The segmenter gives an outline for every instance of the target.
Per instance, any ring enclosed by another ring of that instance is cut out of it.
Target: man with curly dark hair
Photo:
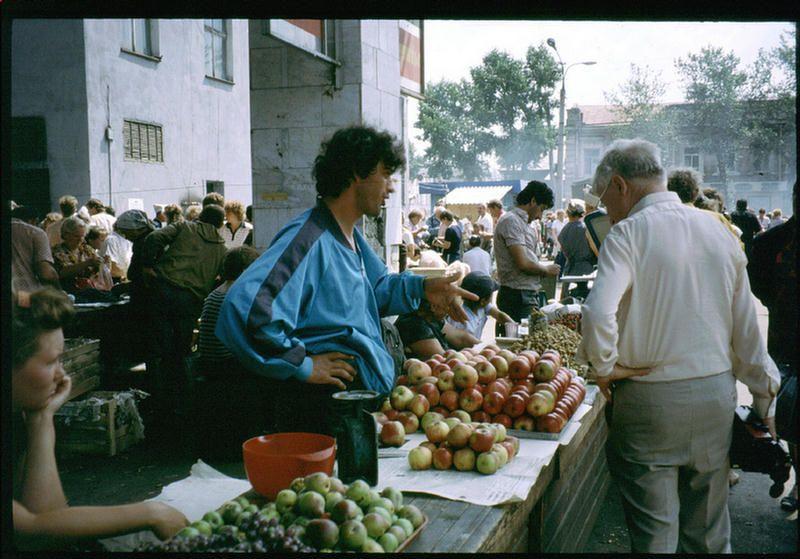
[[[423,298],[463,319],[463,312],[455,300],[456,294],[471,299],[476,297],[454,285],[455,277],[427,279],[407,273],[391,274],[355,226],[365,215],[376,217],[394,189],[392,175],[406,165],[402,146],[388,133],[364,126],[353,126],[336,131],[323,145],[312,169],[318,195],[318,204],[291,221],[276,235],[267,251],[233,283],[221,308],[215,334],[248,370],[277,382],[270,392],[277,404],[277,430],[309,430],[315,432],[331,432],[327,411],[330,395],[337,390],[364,388],[387,394],[392,388],[395,376],[394,363],[382,340],[380,316],[409,313],[417,309]]]

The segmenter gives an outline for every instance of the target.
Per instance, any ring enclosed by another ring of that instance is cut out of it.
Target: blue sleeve
[[[361,235],[357,234],[360,251],[364,260],[365,270],[375,295],[380,315],[385,316],[399,315],[415,311],[424,297],[424,278],[407,272],[401,274],[389,273],[386,265],[374,252]]]
[[[298,256],[296,236],[288,235],[279,242],[272,245],[230,288],[220,311],[215,334],[246,368],[258,374],[281,380],[292,378],[305,382],[312,374],[313,363],[300,339],[290,335],[296,329],[301,312],[310,298],[323,270],[319,261],[322,257],[318,250],[308,255],[304,252]]]

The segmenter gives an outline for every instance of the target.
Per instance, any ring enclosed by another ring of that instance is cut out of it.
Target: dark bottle
[[[378,481],[378,454],[376,421],[370,413],[377,408],[379,397],[377,392],[365,390],[356,391],[344,391],[333,394],[331,409],[334,415],[332,424],[337,443],[338,478],[347,484],[361,478],[373,487]]]

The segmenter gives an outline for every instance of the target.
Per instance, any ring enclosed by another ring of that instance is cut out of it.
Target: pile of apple
[[[482,474],[491,475],[511,461],[519,450],[519,441],[514,437],[507,436],[505,427],[500,424],[474,423],[464,423],[454,418],[441,419],[431,416],[440,414],[430,411],[423,419],[426,421],[425,432],[427,440],[409,452],[408,461],[412,470],[426,470],[432,467],[439,470],[447,470],[453,468],[460,471],[471,471],[476,470]]]
[[[585,397],[586,392],[582,379],[572,371],[563,367],[560,354],[556,350],[547,349],[540,355],[534,350],[524,350],[517,354],[489,343],[480,351],[470,348],[459,351],[449,350],[443,355],[435,355],[426,361],[411,358],[404,363],[404,371],[375,419],[383,425],[394,422],[402,424],[404,434],[416,432],[420,426],[420,418],[430,411],[435,411],[445,417],[459,417],[462,422],[497,423],[507,428],[555,433],[559,433]],[[396,431],[396,426],[391,426],[386,438]],[[395,441],[402,445],[402,437],[395,437]],[[393,444],[381,436],[384,444]]]

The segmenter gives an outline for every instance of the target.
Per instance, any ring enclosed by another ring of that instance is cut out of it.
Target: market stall
[[[583,382],[580,367],[573,362],[577,325],[563,319],[569,309],[551,313],[552,324],[542,315],[532,316],[532,331],[527,337],[503,341],[504,348],[488,343],[458,353],[452,350],[427,362],[409,359],[393,393],[374,415],[373,437],[381,443],[377,453],[377,477],[368,493],[358,493],[353,477],[348,485],[337,479],[323,485],[309,481],[309,472],[323,470],[346,479],[347,472],[342,470],[343,440],[337,444],[338,469],[333,468],[333,443],[305,453],[327,463],[312,464],[297,478],[286,477],[282,462],[264,462],[255,467],[252,451],[245,450],[245,465],[250,481],[234,480],[217,473],[199,475],[203,465],[188,478],[167,487],[161,497],[184,512],[193,525],[175,541],[152,549],[181,551],[210,549],[219,544],[225,549],[280,551],[297,545],[302,552],[324,544],[332,550],[353,548],[360,541],[364,551],[380,551],[384,544],[399,552],[578,552],[584,548],[610,483],[604,449],[607,433],[603,399],[596,387]],[[238,542],[217,537],[218,529],[198,540],[217,513],[241,534]],[[107,542],[111,550],[145,549],[157,543],[141,534]],[[505,400],[525,400],[522,408],[490,401],[506,384],[512,391]],[[458,403],[444,403],[452,381],[461,390]],[[356,500],[359,510],[340,512],[340,500]],[[401,493],[404,508],[385,504],[387,496]],[[485,395],[483,408],[469,401],[473,390]],[[256,438],[247,443],[269,446],[277,435]],[[375,513],[387,514],[387,524],[375,520]],[[325,535],[314,530],[332,530],[340,536]],[[555,349],[543,349],[542,344],[563,349],[563,356]],[[463,432],[468,437],[461,440],[452,434]],[[229,502],[241,497],[239,509]],[[390,531],[398,537],[380,539]],[[401,522],[404,515],[416,522]],[[369,537],[357,536],[366,529]]]

